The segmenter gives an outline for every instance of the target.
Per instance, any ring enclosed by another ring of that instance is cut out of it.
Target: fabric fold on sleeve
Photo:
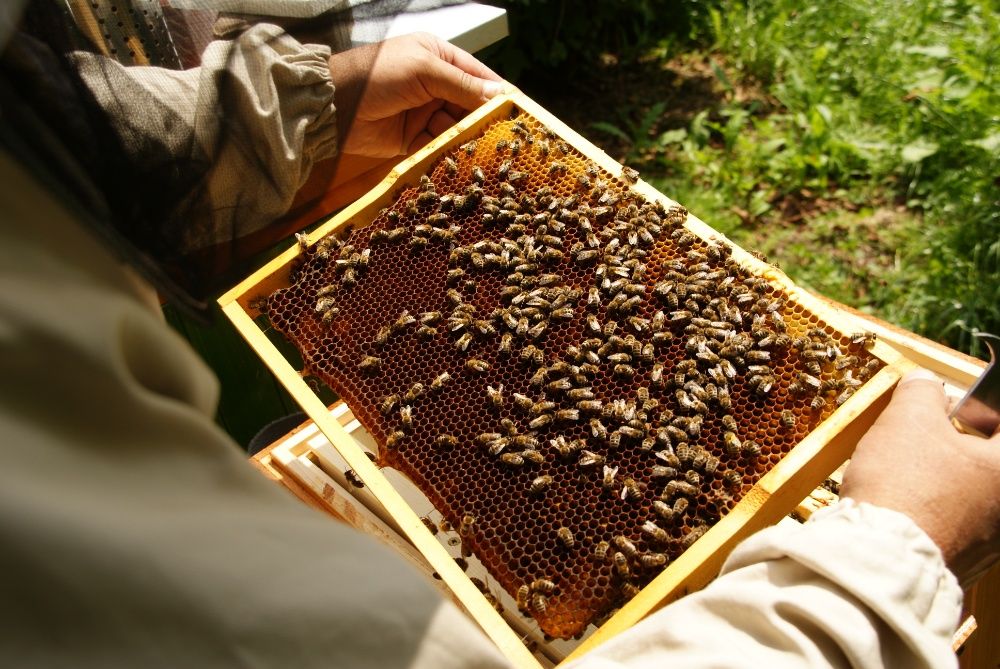
[[[320,45],[302,45],[275,25],[258,24],[231,41],[215,41],[204,50],[201,67],[180,71],[149,67],[125,67],[105,57],[84,53],[73,54],[74,64],[124,146],[138,183],[150,183],[147,211],[136,217],[155,252],[183,256],[228,243],[259,231],[287,211],[297,190],[305,183],[314,163],[335,156],[338,146],[334,89],[329,70],[330,48]]]

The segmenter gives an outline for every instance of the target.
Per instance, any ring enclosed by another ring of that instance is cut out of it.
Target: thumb
[[[918,368],[908,372],[902,377],[893,393],[892,399],[889,409],[896,408],[904,408],[911,411],[924,412],[928,411],[939,412],[944,416],[948,407],[948,401],[944,391],[943,381],[931,371],[922,368]]]
[[[434,59],[422,79],[422,83],[429,94],[434,97],[456,105],[466,110],[474,109],[504,90],[502,83],[478,77],[455,66],[441,59]]]

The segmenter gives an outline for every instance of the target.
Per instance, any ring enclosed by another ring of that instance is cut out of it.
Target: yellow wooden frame
[[[911,362],[879,340],[871,351],[888,364],[797,445],[756,484],[737,506],[570,655],[570,660],[626,629],[665,604],[705,585],[713,578],[732,549],[746,536],[783,518],[827,476],[848,458],[856,443],[888,401],[890,392]],[[493,608],[380,471],[257,325],[256,299],[288,285],[290,272],[299,250],[296,245],[270,262],[218,299],[224,313],[354,471],[401,532],[440,577],[471,616],[516,666],[533,668],[541,666],[519,637]],[[484,125],[506,117],[515,106],[539,120],[592,161],[615,175],[622,166],[524,95],[515,93],[494,98],[396,167],[377,187],[324,223],[308,236],[311,244],[330,233],[368,224],[379,210],[393,201],[400,184],[415,183],[443,153],[479,134]],[[850,332],[866,328],[866,323],[796,287],[784,273],[734,246],[733,255],[740,263],[777,285],[793,300],[841,332]],[[699,219],[690,215],[685,227],[704,239],[728,240]],[[658,200],[668,207],[677,204],[641,180],[632,188],[650,200]]]

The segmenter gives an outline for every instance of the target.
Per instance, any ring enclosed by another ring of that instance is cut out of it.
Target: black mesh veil
[[[119,256],[131,264],[170,301],[193,312],[207,312],[207,298],[243,270],[250,255],[291,232],[279,223],[289,207],[289,198],[321,157],[327,178],[333,180],[340,165],[336,142],[352,124],[358,94],[333,96],[332,87],[311,77],[327,48],[334,53],[383,38],[397,15],[455,3],[447,0],[395,0],[268,3],[277,15],[286,3],[292,17],[218,13],[204,0],[192,11],[149,0],[34,0],[0,18],[8,23],[0,64],[0,101],[4,118],[0,130],[1,146],[32,172]],[[265,121],[283,100],[297,95],[307,101],[292,108],[309,128],[301,145],[285,145],[282,133],[268,133]],[[337,112],[312,113],[330,107],[322,99],[326,87]],[[274,64],[274,80],[256,61]],[[313,15],[298,10],[307,5],[325,10]],[[246,1],[248,12],[265,5]],[[284,89],[312,85],[306,93]],[[378,49],[369,49],[364,57],[374,59]]]

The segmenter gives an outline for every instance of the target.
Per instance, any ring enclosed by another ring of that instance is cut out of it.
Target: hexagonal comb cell
[[[700,238],[685,227],[686,211],[645,200],[628,187],[635,174],[605,172],[526,113],[488,125],[477,138],[448,152],[364,227],[304,249],[291,286],[270,296],[267,310],[273,326],[298,346],[309,373],[321,378],[343,398],[379,443],[378,465],[399,469],[417,485],[507,592],[551,637],[572,638],[616,610],[733,507],[758,479],[880,367],[863,338],[842,335],[733,260],[728,245]]]

